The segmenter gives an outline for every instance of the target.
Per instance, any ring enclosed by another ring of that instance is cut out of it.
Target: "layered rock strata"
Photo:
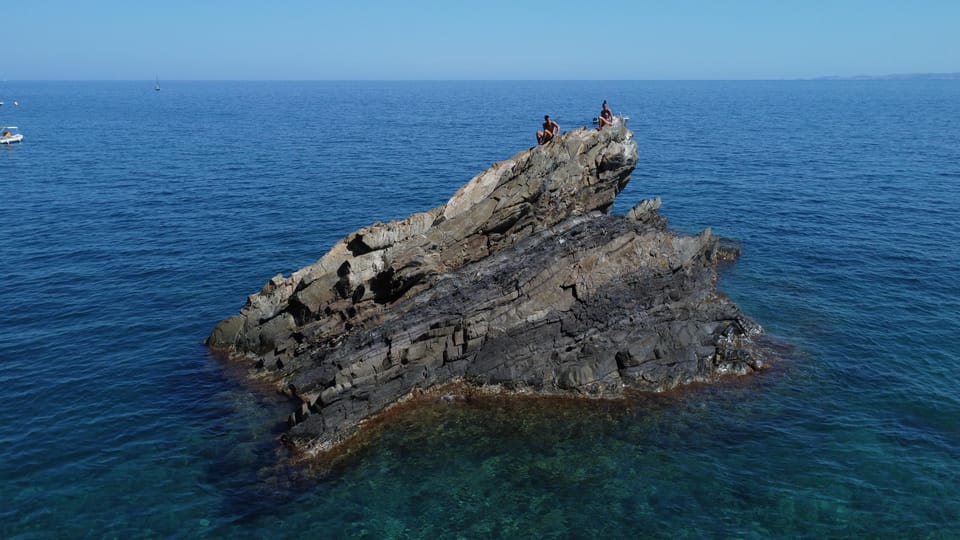
[[[444,205],[399,221],[374,224],[346,236],[316,263],[285,277],[279,274],[249,298],[239,314],[220,322],[206,341],[211,349],[250,366],[250,377],[268,381],[295,400],[285,441],[308,454],[329,449],[353,433],[362,422],[414,392],[453,382],[518,391],[603,397],[622,397],[625,388],[658,391],[696,381],[711,381],[726,373],[744,374],[761,368],[762,353],[752,340],[761,330],[715,289],[717,262],[724,256],[717,237],[706,230],[692,237],[669,232],[659,212],[660,199],[642,201],[623,217],[608,214],[639,158],[632,132],[618,124],[602,131],[579,129],[495,164],[471,180]]]

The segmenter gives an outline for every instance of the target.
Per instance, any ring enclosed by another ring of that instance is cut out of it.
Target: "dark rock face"
[[[728,253],[708,230],[691,237],[669,233],[659,212],[659,199],[643,201],[624,216],[607,215],[638,160],[637,146],[630,131],[620,124],[601,131],[578,129],[493,166],[470,181],[444,205],[397,222],[375,224],[348,235],[316,263],[286,277],[274,276],[236,315],[219,323],[206,342],[212,349],[251,365],[250,377],[267,380],[297,400],[285,439],[297,449],[310,453],[329,449],[352,433],[365,420],[416,391],[454,382],[506,390],[604,397],[620,397],[626,387],[657,391],[696,381],[710,381],[725,373],[743,374],[762,368],[762,353],[752,340],[761,330],[715,289],[717,262]]]

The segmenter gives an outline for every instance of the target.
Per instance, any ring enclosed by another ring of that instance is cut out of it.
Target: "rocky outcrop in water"
[[[503,390],[618,398],[626,388],[659,391],[695,381],[711,381],[726,373],[742,374],[761,368],[762,355],[751,339],[761,331],[715,288],[717,263],[723,254],[718,239],[707,230],[693,237],[668,232],[657,199],[640,202],[623,217],[608,214],[637,163],[639,151],[630,131],[621,124],[601,131],[581,129],[497,163],[471,180],[444,205],[396,222],[374,224],[346,236],[316,263],[287,276],[275,276],[235,315],[218,324],[207,341],[210,348],[249,365],[251,378],[267,381],[296,400],[285,439],[300,451],[328,450],[354,432],[361,423],[414,392],[454,382]]]

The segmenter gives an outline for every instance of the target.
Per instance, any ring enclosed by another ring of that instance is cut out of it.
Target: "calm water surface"
[[[26,142],[0,151],[0,426],[0,538],[304,538],[579,538],[960,537],[960,213],[960,82],[677,82],[235,83],[167,82],[159,93],[148,82],[7,82],[0,86],[0,124],[19,125]],[[283,406],[274,395],[251,392],[201,345],[209,330],[272,276],[312,263],[343,235],[374,221],[394,219],[441,204],[475,173],[532,145],[542,114],[551,114],[565,130],[589,124],[603,99],[630,117],[642,160],[614,210],[623,213],[643,197],[663,196],[663,212],[674,228],[691,233],[706,227],[742,243],[744,256],[723,274],[719,286],[790,350],[783,361],[756,378],[620,403],[479,402],[429,405],[398,417],[331,475],[320,480],[285,462],[276,440]]]

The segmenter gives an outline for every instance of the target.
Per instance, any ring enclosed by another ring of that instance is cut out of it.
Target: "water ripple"
[[[8,280],[0,290],[0,442],[5,450],[0,465],[0,538],[94,537],[596,537],[676,536],[685,537],[955,537],[960,535],[960,396],[960,319],[960,181],[960,86],[952,82],[799,82],[170,83],[161,94],[136,83],[10,83],[24,99],[16,114],[29,142],[0,152],[0,273]],[[756,378],[667,396],[646,396],[628,404],[560,407],[535,403],[460,403],[423,408],[372,435],[372,443],[329,477],[317,480],[285,466],[276,439],[285,408],[280,397],[253,394],[201,345],[205,334],[271,277],[313,262],[336,241],[355,228],[437,206],[478,171],[529,146],[544,110],[569,129],[588,124],[601,99],[630,116],[642,162],[614,209],[622,213],[642,198],[660,196],[671,226],[691,233],[707,228],[741,242],[744,256],[722,276],[720,287],[793,351],[782,363]],[[109,141],[78,143],[86,132],[110,133]],[[265,132],[270,142],[250,145],[249,134]]]

